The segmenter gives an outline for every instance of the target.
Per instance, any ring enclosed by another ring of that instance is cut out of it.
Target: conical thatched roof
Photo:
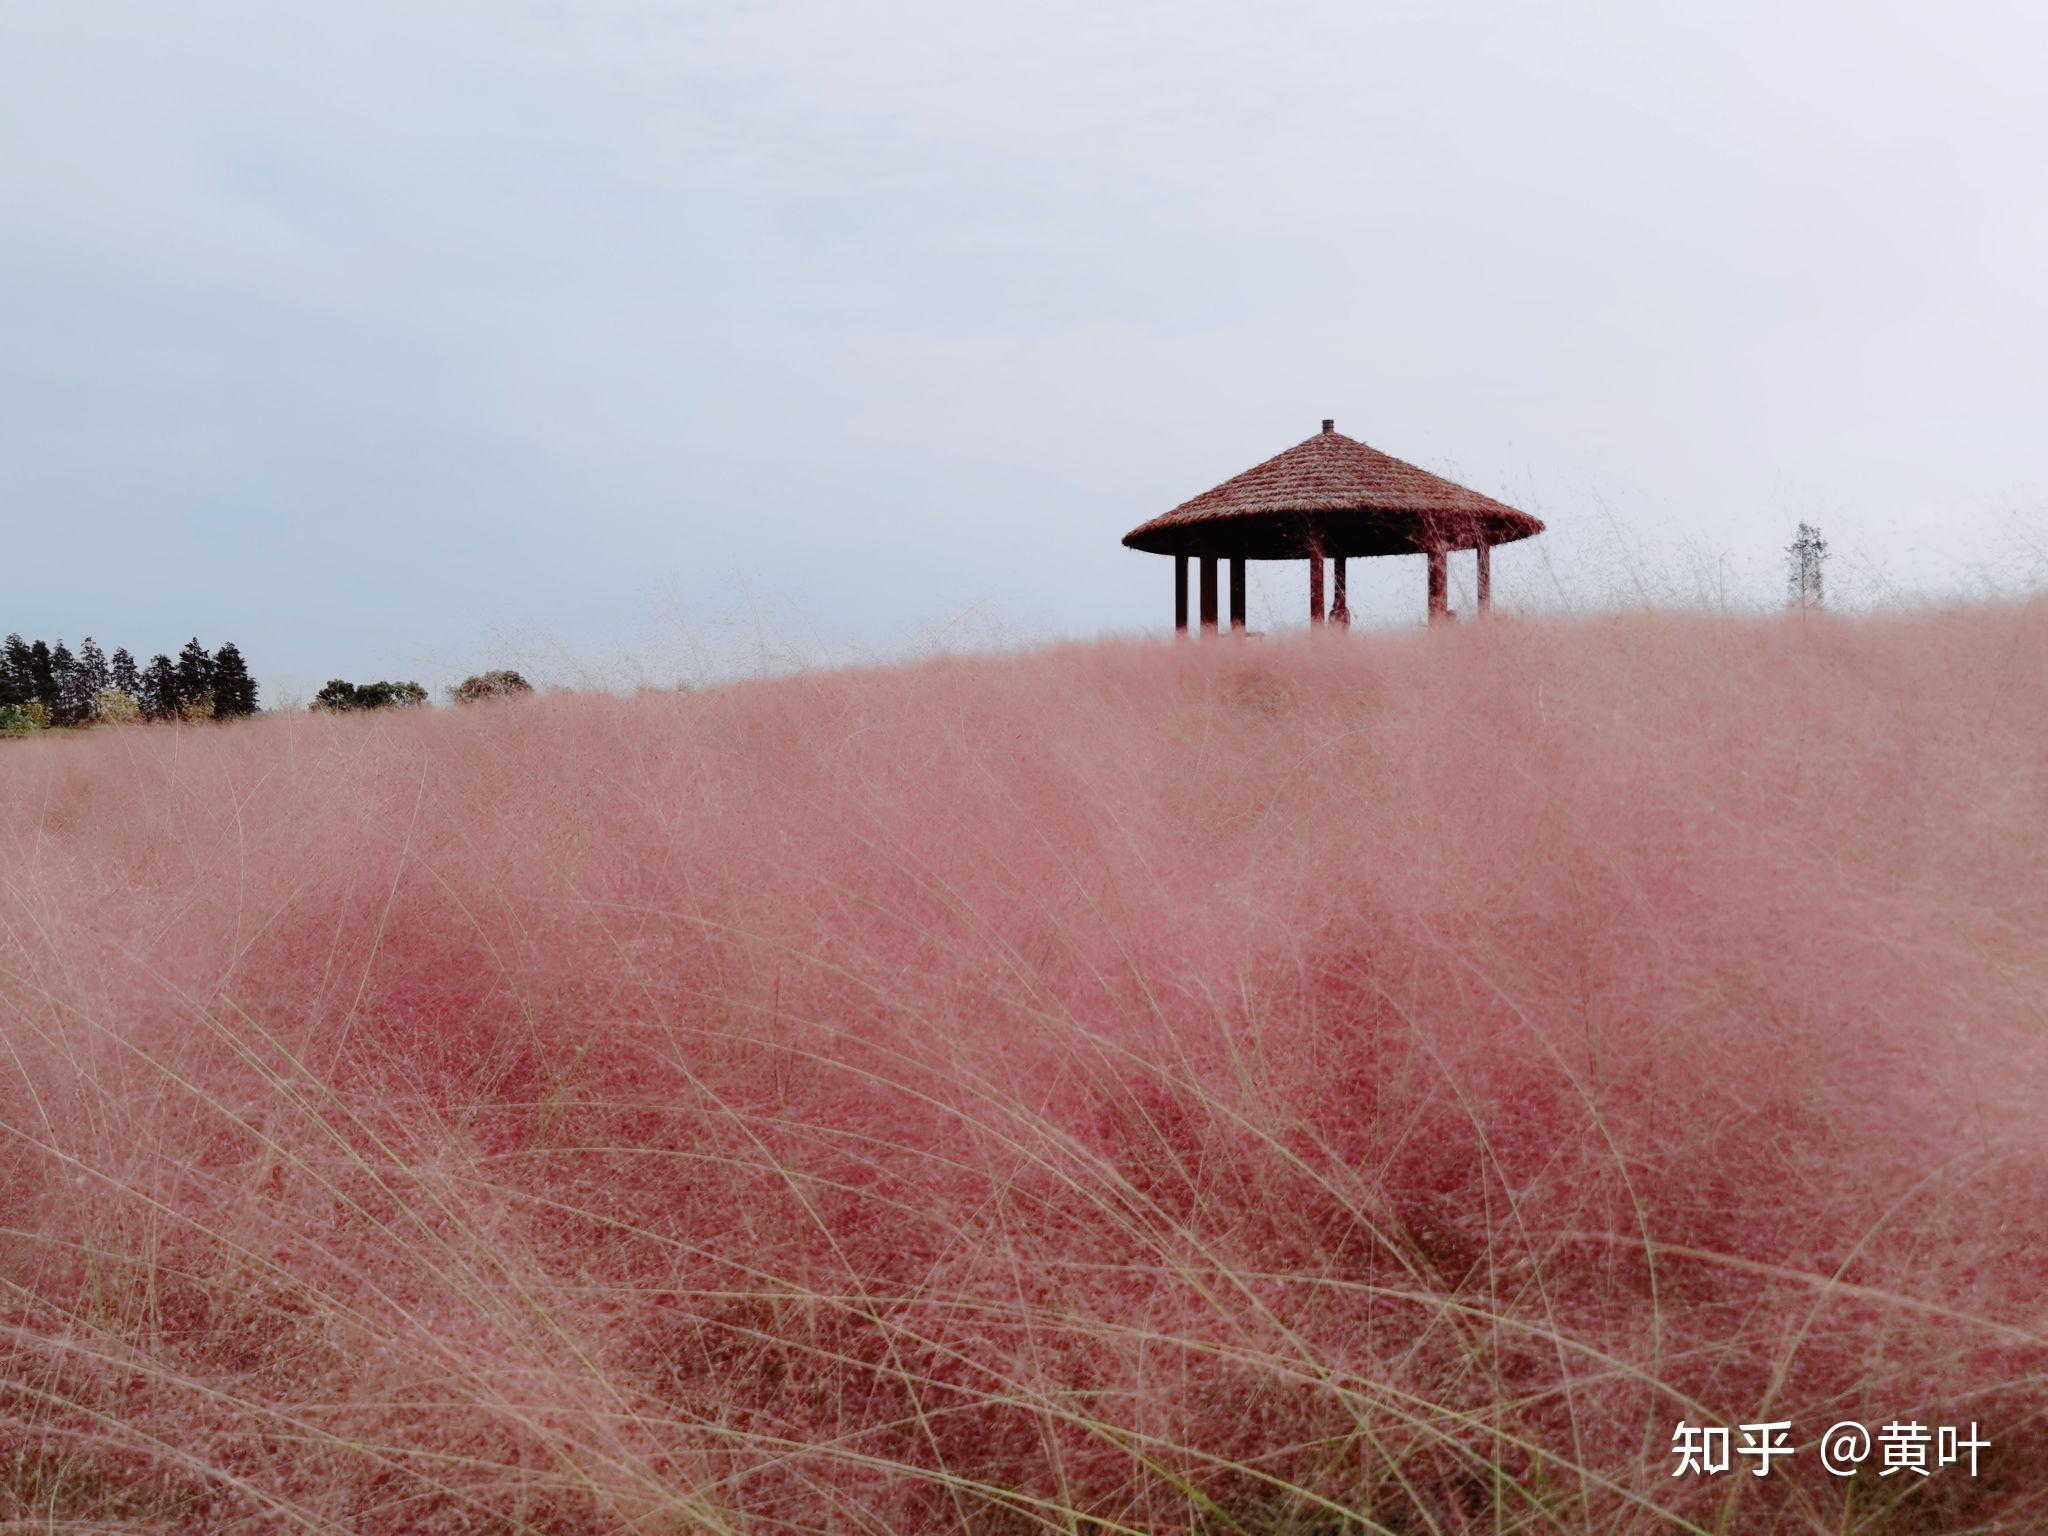
[[[1321,432],[1129,532],[1122,543],[1147,552],[1271,559],[1301,558],[1317,550],[1329,556],[1368,556],[1511,542],[1544,531],[1542,521],[1336,432],[1327,420]]]

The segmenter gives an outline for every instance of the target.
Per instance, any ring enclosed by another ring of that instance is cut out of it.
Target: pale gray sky
[[[559,671],[627,656],[652,675],[748,644],[818,656],[1159,627],[1170,618],[1168,562],[1119,548],[1128,527],[1313,432],[1318,419],[1544,516],[1554,532],[1498,560],[1504,599],[1585,604],[1708,593],[1768,601],[1794,522],[1826,529],[1844,592],[1907,593],[2043,575],[2048,401],[2048,10],[2026,4],[1295,4],[645,3],[641,0],[0,1],[0,628],[172,650],[187,634],[238,640],[275,698],[335,675],[449,677],[504,656]],[[1413,559],[1356,578],[1372,618],[1419,618],[1423,575]],[[1255,577],[1254,622],[1299,622],[1300,567]]]

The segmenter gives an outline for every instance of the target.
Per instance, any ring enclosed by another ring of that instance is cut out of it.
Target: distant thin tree
[[[212,690],[215,718],[236,718],[255,714],[257,706],[257,687],[238,648],[231,642],[224,642],[212,660]]]
[[[1787,547],[1788,605],[1803,610],[1822,607],[1824,596],[1823,568],[1830,555],[1827,542],[1817,527],[1802,521],[1798,525],[1795,539]]]
[[[523,696],[533,693],[532,685],[517,671],[509,669],[494,669],[467,677],[462,683],[448,689],[449,697],[459,703],[472,703]]]

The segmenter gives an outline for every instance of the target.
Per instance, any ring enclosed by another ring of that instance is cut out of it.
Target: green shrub
[[[450,688],[448,692],[451,699],[459,703],[472,703],[528,695],[533,692],[532,686],[519,672],[509,669],[493,669],[467,678],[460,684]]]
[[[101,689],[94,697],[93,705],[95,718],[102,722],[112,724],[133,724],[141,718],[140,705],[133,695],[118,687]]]

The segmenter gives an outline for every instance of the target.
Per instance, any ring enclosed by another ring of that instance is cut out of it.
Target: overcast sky
[[[2048,568],[2048,10],[2036,4],[1256,4],[874,0],[666,3],[650,0],[0,1],[0,629],[172,651],[188,634],[239,642],[275,701],[339,676],[449,678],[501,658],[567,677],[583,666],[652,678],[742,655],[834,657],[1165,626],[1172,564],[1118,546],[1127,528],[1312,433],[1319,420],[1543,516],[1553,531],[1496,559],[1503,602],[1768,601],[1781,589],[1780,550],[1801,518],[1826,530],[1844,596],[1883,597],[2040,579]],[[1424,573],[1412,560],[1370,562],[1353,587],[1375,622],[1419,620]],[[1302,567],[1254,568],[1254,624],[1300,622]]]

